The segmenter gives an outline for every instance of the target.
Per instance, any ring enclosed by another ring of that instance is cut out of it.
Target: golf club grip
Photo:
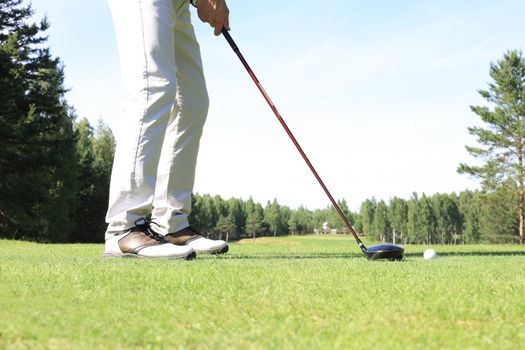
[[[237,45],[236,44],[228,32],[228,30],[227,29],[223,27],[221,31],[221,32],[227,41],[234,51],[237,51],[238,49]]]
[[[315,169],[282,117],[270,98],[258,80],[254,73],[241,53],[232,37],[225,28],[222,28],[221,32],[248,72],[254,82],[279,121],[303,158],[323,189],[336,210],[350,232],[354,237],[360,247],[365,252],[366,248],[362,242],[335,200]]]

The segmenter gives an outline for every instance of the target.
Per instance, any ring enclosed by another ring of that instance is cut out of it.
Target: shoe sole
[[[184,256],[179,256],[157,257],[153,257],[143,256],[135,254],[125,253],[111,252],[107,252],[103,253],[102,257],[110,259],[115,258],[139,259],[163,259],[172,260],[177,259],[192,260],[196,258],[196,252],[192,252]]]
[[[202,254],[206,254],[219,255],[227,253],[229,251],[229,247],[230,246],[226,245],[215,251],[202,251],[196,250],[197,253]]]

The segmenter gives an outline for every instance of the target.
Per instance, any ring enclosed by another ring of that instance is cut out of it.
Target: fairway
[[[367,261],[351,237],[321,236],[292,236],[242,241],[231,245],[230,253],[224,256],[200,256],[193,261],[137,260],[131,259],[101,260],[103,245],[43,244],[0,240],[0,349],[122,349],[126,348],[139,349],[334,349],[443,349],[512,349],[523,348],[525,340],[525,254],[523,247],[504,245],[431,246],[439,253],[436,260],[424,261],[421,254],[428,246],[405,246],[407,255],[403,262]]]

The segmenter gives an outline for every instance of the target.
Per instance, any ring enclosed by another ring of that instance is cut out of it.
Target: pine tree
[[[255,240],[257,233],[261,230],[264,212],[262,207],[259,203],[255,204],[251,196],[245,204],[245,212],[247,216],[246,219],[246,228],[245,230],[247,234],[251,234],[253,240]]]
[[[233,223],[234,227],[232,239],[236,240],[241,238],[244,236],[246,223],[246,216],[244,211],[244,207],[243,203],[241,199],[232,198],[228,200],[228,209],[229,213],[228,217],[230,218]]]
[[[88,120],[84,118],[75,125],[77,169],[77,188],[73,215],[75,223],[72,230],[71,241],[76,242],[101,242],[106,228],[105,217],[108,202],[110,177],[115,147],[115,142],[112,132],[103,122],[99,121],[97,129],[93,129]]]
[[[517,200],[518,192],[516,184],[512,181],[508,181],[497,188],[497,190],[485,193],[483,207],[482,225],[481,229],[484,236],[492,243],[519,243],[519,237],[515,233],[519,227],[519,201]]]
[[[116,145],[115,138],[111,130],[106,124],[99,120],[94,134],[93,145],[93,150],[94,158],[93,165],[95,190],[91,199],[93,202],[93,210],[92,215],[97,221],[93,226],[93,230],[101,233],[98,237],[91,237],[91,241],[101,241],[106,228],[105,217],[109,200],[109,189],[113,162]]]
[[[213,238],[218,237],[216,227],[219,215],[215,206],[215,200],[208,194],[201,195],[197,194],[192,194],[192,206],[189,218],[188,219],[191,225],[196,228],[199,232],[208,237]],[[218,195],[217,200],[222,200]]]
[[[206,205],[206,198],[195,193],[192,197],[192,206],[190,215],[189,220],[192,226],[196,228],[201,234],[207,235],[211,231],[212,225],[212,214],[210,210],[209,206]]]
[[[38,23],[28,23],[33,13],[30,5],[23,5],[22,0],[0,0],[0,141],[2,145],[0,156],[0,226],[0,236],[35,238],[44,241],[68,241],[72,223],[70,219],[75,195],[76,166],[73,127],[73,115],[64,97],[66,91],[63,84],[64,75],[59,58],[53,58],[45,45],[47,38],[42,34],[50,25],[45,19]]]
[[[204,210],[208,213],[210,222],[209,222],[207,226],[208,228],[208,234],[211,234],[213,237],[213,231],[216,225],[218,218],[218,213],[217,209],[214,204],[213,198],[208,194],[204,194],[202,199],[203,203]]]
[[[231,215],[225,216],[221,215],[218,220],[217,223],[215,230],[220,234],[219,239],[223,239],[222,238],[223,233],[225,236],[225,240],[228,242],[231,236],[235,229],[235,224],[232,216]]]
[[[93,165],[95,157],[93,148],[94,138],[94,131],[87,119],[82,119],[75,126],[76,141],[77,171],[78,175],[75,208],[73,215],[76,219],[76,224],[72,232],[72,241],[77,242],[87,242],[92,241],[95,231],[93,225],[99,224],[99,221],[104,222],[103,218],[94,218],[92,211],[92,207],[94,203],[93,198],[95,190],[95,175],[93,169]],[[98,238],[103,238],[102,232]]]
[[[514,50],[505,53],[502,59],[495,64],[490,64],[490,76],[492,80],[489,84],[488,90],[478,90],[479,94],[488,102],[490,106],[471,106],[472,111],[479,116],[484,123],[484,127],[476,126],[469,128],[470,134],[476,136],[481,147],[466,146],[469,153],[485,163],[480,166],[471,166],[462,163],[457,170],[461,173],[468,173],[481,179],[484,189],[490,191],[500,188],[506,181],[511,181],[516,188],[516,195],[519,208],[518,218],[520,243],[525,245],[525,184],[524,161],[525,139],[525,59],[520,51]]]

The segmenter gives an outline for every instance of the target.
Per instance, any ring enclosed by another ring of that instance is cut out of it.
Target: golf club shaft
[[[341,218],[350,232],[354,237],[361,249],[365,252],[366,248],[359,238],[357,234],[326,186],[320,177],[312,164],[304,152],[296,139],[263,87],[246,61],[232,38],[226,29],[222,28],[222,33],[225,38],[244,66],[275,115],[306,163],[321,186]]]

